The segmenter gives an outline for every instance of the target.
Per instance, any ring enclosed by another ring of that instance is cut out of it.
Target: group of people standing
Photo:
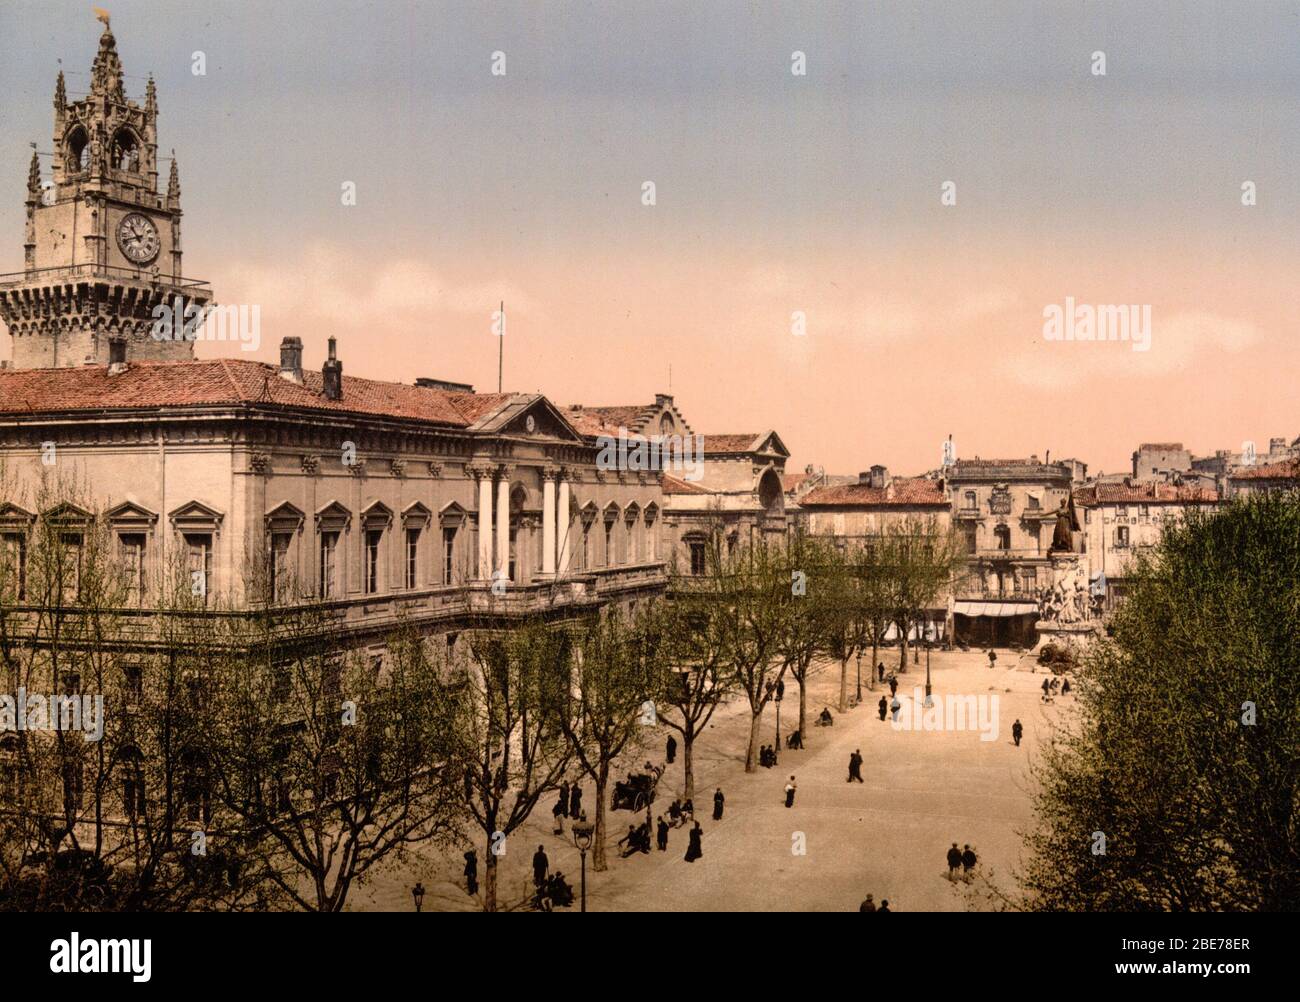
[[[585,815],[582,810],[582,790],[580,784],[576,782],[571,785],[566,779],[561,785],[556,802],[552,811],[555,823],[554,834],[561,836],[564,832],[562,818],[570,818],[574,820],[585,819]]]
[[[965,844],[963,849],[959,850],[955,841],[947,852],[948,880],[955,881],[958,877],[958,870],[961,870],[961,879],[968,883],[972,878],[973,870],[978,861],[977,856],[971,845]]]

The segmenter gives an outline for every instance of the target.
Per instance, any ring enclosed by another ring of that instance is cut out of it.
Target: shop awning
[[[972,617],[986,616],[993,617],[1008,617],[1035,614],[1039,611],[1036,603],[1023,601],[993,602],[955,601],[954,606],[954,614]]]

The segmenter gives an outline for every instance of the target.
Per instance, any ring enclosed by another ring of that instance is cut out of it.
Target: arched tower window
[[[78,126],[70,132],[65,144],[65,165],[68,173],[76,173],[90,168],[90,148],[89,137],[84,128]]]
[[[112,165],[114,169],[134,172],[139,170],[140,145],[134,133],[129,128],[122,128],[115,134],[112,146]]]

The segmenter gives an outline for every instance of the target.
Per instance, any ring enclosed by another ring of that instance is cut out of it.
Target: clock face
[[[138,264],[143,264],[152,260],[159,254],[160,242],[157,230],[150,219],[139,213],[130,213],[123,218],[119,224],[117,232],[118,243],[124,255],[130,260]]]

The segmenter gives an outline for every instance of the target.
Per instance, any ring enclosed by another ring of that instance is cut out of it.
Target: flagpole
[[[500,320],[499,355],[498,378],[498,394],[501,394],[503,390],[503,354],[505,331],[505,324],[504,301],[502,300],[500,304],[500,310],[499,314]]]

